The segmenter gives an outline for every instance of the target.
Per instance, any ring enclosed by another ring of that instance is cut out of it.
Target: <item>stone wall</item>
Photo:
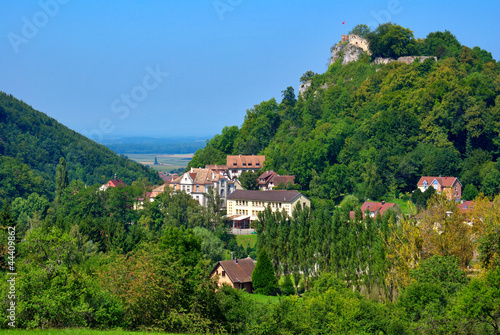
[[[396,61],[401,62],[408,64],[410,64],[417,60],[418,59],[422,64],[426,59],[430,58],[435,59],[433,60],[437,62],[437,57],[433,56],[405,56],[395,59],[391,58],[387,58],[377,57],[371,64],[377,65],[378,64],[388,64],[388,63]]]

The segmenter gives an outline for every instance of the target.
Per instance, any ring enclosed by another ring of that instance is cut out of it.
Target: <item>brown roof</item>
[[[241,169],[261,169],[265,160],[265,155],[253,155],[249,156],[245,155],[238,155],[236,156],[227,156],[227,163],[228,169],[232,169],[236,168]]]
[[[424,176],[422,177],[421,177],[417,184],[419,186],[424,184],[424,181],[427,181],[428,185],[431,185],[435,179],[441,186],[448,187],[452,187],[456,180],[460,183],[458,179],[459,178],[447,176],[443,177]]]
[[[251,258],[244,258],[246,259],[241,259],[224,261],[220,261],[212,271],[212,274],[218,266],[220,264],[233,283],[237,282],[242,283],[251,282],[251,276],[253,271],[255,267],[255,264]]]
[[[289,183],[287,182],[291,182],[291,184],[295,184],[294,183],[295,176],[291,175],[282,176],[276,175],[278,176],[274,176],[271,181],[272,181],[275,186],[277,186],[281,183],[284,183],[286,187],[286,185]]]
[[[234,192],[227,196],[227,200],[247,200],[270,201],[278,201],[291,202],[301,195],[301,193],[295,190],[290,191],[288,190],[278,190],[266,191],[244,190],[235,190]]]
[[[206,165],[205,168],[210,169],[216,171],[224,171],[228,170],[228,166],[226,165]]]

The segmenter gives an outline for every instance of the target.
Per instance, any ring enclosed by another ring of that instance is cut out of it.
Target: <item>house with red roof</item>
[[[361,207],[361,211],[364,219],[366,211],[368,211],[371,218],[375,218],[378,214],[383,215],[388,209],[393,208],[395,207],[395,203],[387,203],[384,201],[380,202],[364,202],[362,206]],[[355,215],[355,211],[351,211],[350,214],[350,219],[354,219]]]
[[[275,172],[271,170],[265,172],[258,177],[258,181],[259,189],[267,191],[267,190],[271,190],[275,187],[282,183],[286,186],[289,182],[293,185],[294,184],[295,176],[289,175],[282,176]]]
[[[126,185],[121,179],[117,179],[115,175],[115,179],[112,179],[107,182],[107,183],[102,185],[99,189],[100,191],[104,191],[110,187],[116,188],[117,187],[125,187]]]
[[[446,176],[444,177],[440,176],[438,177],[428,176],[424,176],[419,179],[417,186],[423,193],[430,187],[434,188],[438,194],[444,194],[450,200],[461,200],[462,185],[458,179],[459,178]]]

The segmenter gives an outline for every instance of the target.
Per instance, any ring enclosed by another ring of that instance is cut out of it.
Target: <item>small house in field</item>
[[[255,265],[254,261],[250,258],[243,259],[237,259],[225,261],[219,261],[211,273],[211,277],[213,278],[217,277],[218,285],[221,286],[227,284],[236,289],[243,289],[249,293],[253,292],[252,280],[251,278]]]

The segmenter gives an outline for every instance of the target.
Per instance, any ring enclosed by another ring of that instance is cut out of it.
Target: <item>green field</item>
[[[185,168],[188,164],[193,156],[193,154],[127,154],[127,157],[133,160],[142,164],[150,167],[157,171],[166,172],[171,172],[172,170],[176,170],[180,168]],[[154,165],[155,157],[157,158],[159,165]]]
[[[257,234],[253,234],[249,235],[236,235],[236,239],[237,243],[243,247],[245,250],[249,245],[251,248],[255,248],[255,245],[257,241]]]

